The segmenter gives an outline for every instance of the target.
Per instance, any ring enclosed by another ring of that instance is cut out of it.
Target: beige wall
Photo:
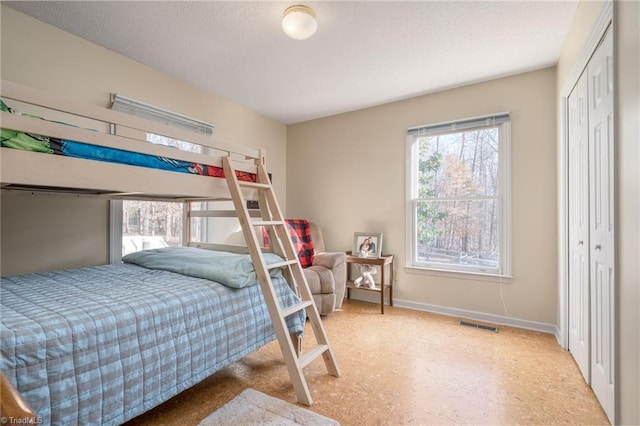
[[[585,46],[590,35],[594,24],[603,7],[604,2],[599,0],[592,0],[588,1],[581,1],[578,6],[569,32],[564,42],[560,57],[557,66],[557,77],[559,84],[559,90],[573,69],[575,63],[585,52]]]
[[[557,306],[556,195],[556,148],[555,67],[514,76],[294,125],[288,127],[287,170],[288,215],[309,218],[322,226],[328,248],[332,250],[350,250],[354,232],[383,231],[383,252],[396,253],[397,261],[394,301],[419,308],[447,307],[546,324],[555,324]],[[505,111],[512,114],[512,147],[513,281],[503,284],[465,277],[411,272],[405,268],[405,142],[407,128],[420,125],[483,115]]]
[[[640,3],[633,1],[615,1],[613,19],[615,59],[616,97],[615,104],[616,164],[618,177],[615,208],[616,212],[616,322],[616,357],[615,361],[616,401],[615,420],[617,424],[640,424],[640,322],[640,264],[637,257],[640,252],[640,167],[640,147],[638,143],[640,137]],[[558,65],[558,101],[575,78],[574,69],[584,65],[585,49],[605,2],[583,2],[578,6],[573,24],[562,51]],[[559,128],[557,149],[562,150],[562,134]]]
[[[69,97],[74,100],[107,107],[110,93],[117,93],[170,110],[216,124],[215,139],[222,142],[267,149],[268,167],[274,177],[274,186],[281,205],[286,203],[286,126],[239,105],[205,92],[167,75],[17,12],[5,6],[1,6],[1,77],[5,79]],[[107,236],[108,210],[103,200],[104,207],[95,210],[94,202],[68,200],[60,211],[61,204],[50,197],[38,197],[39,212],[43,213],[43,220],[34,221],[27,229],[14,222],[21,217],[31,217],[34,212],[18,210],[30,206],[32,202],[16,204],[9,197],[2,197],[2,275],[54,267],[57,262],[37,256],[20,245],[19,251],[16,245],[22,236],[11,235],[19,229],[26,240],[39,240],[42,252],[59,253],[60,268],[70,265],[64,259],[77,257],[70,247],[83,247],[86,264],[106,263],[109,259],[104,241]],[[91,204],[92,223],[100,226],[88,227],[82,234],[82,242],[78,243],[72,234],[62,243],[58,240],[43,240],[38,237],[51,227],[62,226],[51,219],[69,213],[77,222],[87,220],[84,214]],[[85,245],[83,241],[96,241],[95,245]],[[72,262],[72,266],[83,266],[83,262]]]
[[[28,272],[40,272],[89,266],[107,263],[105,258],[109,243],[108,238],[108,204],[103,200],[95,198],[72,198],[68,196],[37,196],[17,194],[3,195],[0,211],[1,223],[1,258],[0,271],[5,276]]]

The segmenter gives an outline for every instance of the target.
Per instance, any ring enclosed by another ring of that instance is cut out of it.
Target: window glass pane
[[[497,200],[493,199],[472,201],[417,201],[416,221],[417,229],[417,244],[416,261],[423,263],[449,265],[470,266],[491,269],[499,268],[499,246]]]
[[[407,181],[410,186],[408,204],[411,208],[407,223],[412,238],[407,248],[410,252],[411,266],[466,272],[510,275],[510,252],[500,252],[510,248],[510,181],[510,130],[509,113],[466,119],[408,129],[407,147],[411,162],[407,170]]]
[[[208,201],[198,201],[196,202],[190,202],[190,209],[195,211],[204,210],[222,210],[226,208],[229,209],[228,207],[230,204],[230,209],[233,209],[233,205],[232,202]]]
[[[493,127],[434,136],[425,136],[417,139],[418,147],[418,175],[418,198],[446,197],[493,196],[498,193],[499,132],[497,127]]]
[[[183,203],[168,202],[123,200],[123,222],[122,251],[123,255],[141,250],[182,245],[183,210]]]
[[[196,242],[222,244],[241,245],[245,245],[244,238],[242,234],[242,230],[238,218],[234,217],[193,217],[191,220],[191,235],[192,241]]]
[[[146,141],[158,145],[162,145],[177,148],[181,150],[190,152],[199,153],[206,153],[206,147],[201,145],[183,141],[152,133],[146,133]]]

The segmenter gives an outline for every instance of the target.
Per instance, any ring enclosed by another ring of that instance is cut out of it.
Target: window
[[[122,256],[136,251],[173,246],[181,246],[186,243],[184,229],[187,203],[181,202],[173,202],[130,200],[112,200],[112,228],[122,230],[113,241],[114,246],[119,243],[121,250],[117,253],[113,253],[113,263],[119,263]],[[229,201],[210,201],[208,202],[190,202],[191,218],[188,225],[190,240],[194,242],[232,244],[243,245],[244,241],[238,218],[225,216],[225,212],[229,210],[233,211],[233,204]]]
[[[204,202],[191,202],[191,215],[189,223],[192,241],[205,243],[243,245],[245,244],[240,223],[236,215],[232,201],[224,200],[216,200]]]
[[[184,202],[171,202],[122,200],[122,255],[142,250],[182,245],[184,208]]]
[[[510,275],[510,208],[509,172],[510,156],[510,122],[508,113],[484,117],[408,129],[407,139],[407,186],[408,190],[407,205],[408,266],[450,271],[503,275]]]

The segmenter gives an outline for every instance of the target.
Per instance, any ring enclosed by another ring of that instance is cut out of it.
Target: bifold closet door
[[[569,251],[568,267],[569,275],[569,349],[585,379],[589,383],[609,418],[613,423],[615,406],[614,391],[615,346],[614,333],[615,297],[614,208],[614,182],[613,47],[612,34],[609,30],[594,53],[568,99],[568,159]]]
[[[590,254],[591,322],[591,386],[608,416],[613,422],[614,406],[614,305],[615,264],[614,247],[614,145],[613,86],[614,82],[613,69],[613,41],[610,29],[587,65],[588,82],[589,158]]]
[[[590,384],[590,331],[589,242],[589,175],[588,138],[589,132],[588,119],[587,74],[585,71],[581,76],[568,99],[568,110],[569,116],[568,125],[569,173],[568,178],[569,192],[569,323],[569,349],[584,377],[586,382]]]

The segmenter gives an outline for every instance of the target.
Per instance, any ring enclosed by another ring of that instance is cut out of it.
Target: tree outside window
[[[122,205],[123,218],[122,225],[123,229],[122,236],[122,255],[142,250],[148,249],[182,245],[184,204],[180,202],[163,202],[153,201],[123,200]]]

